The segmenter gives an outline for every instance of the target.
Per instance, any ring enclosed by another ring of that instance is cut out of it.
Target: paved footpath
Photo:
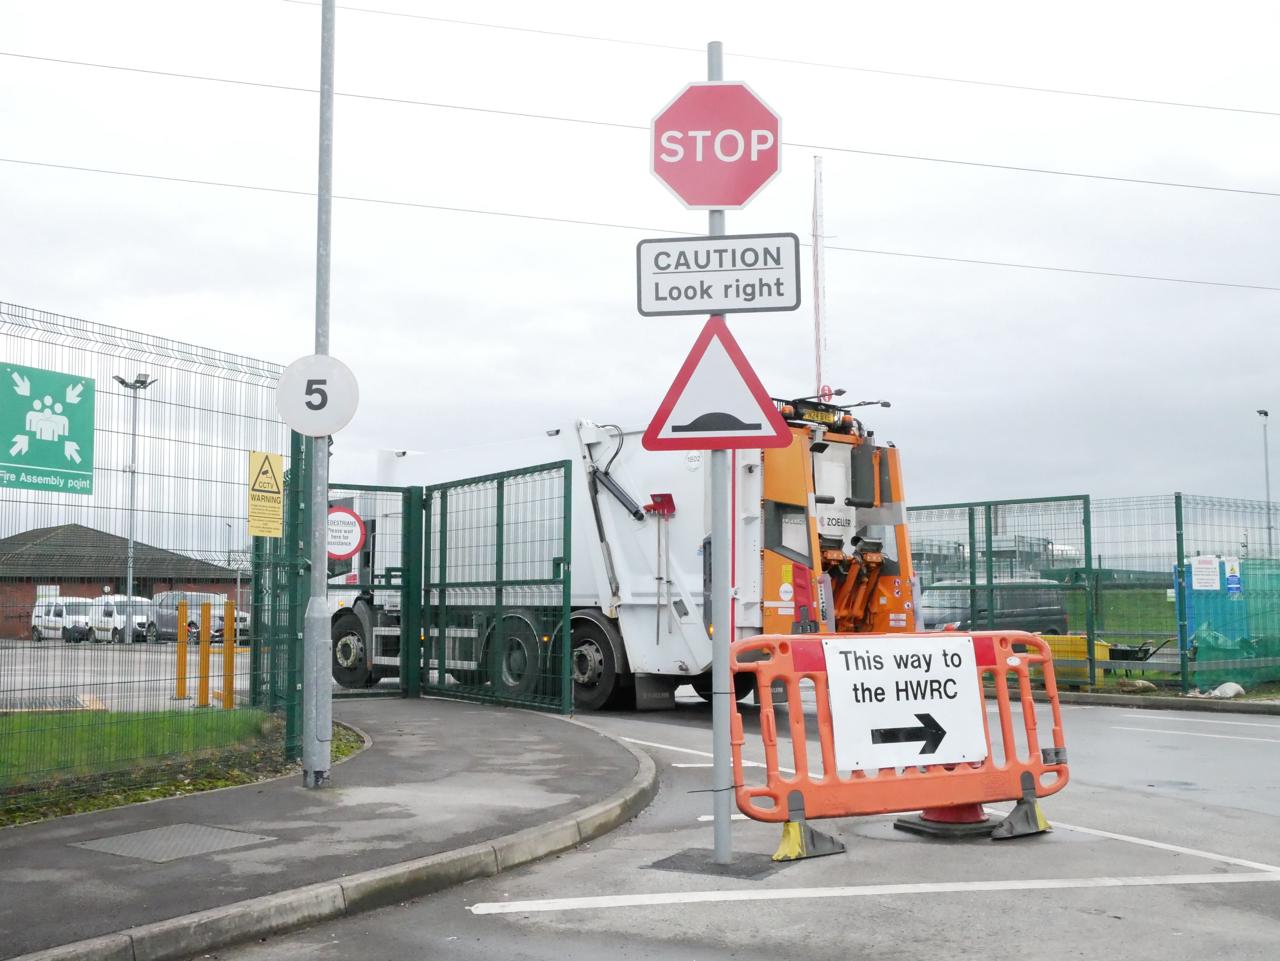
[[[0,830],[0,959],[131,929],[134,933],[68,952],[67,957],[160,958],[199,953],[255,924],[292,924],[346,913],[370,901],[393,901],[470,876],[485,875],[595,836],[636,813],[653,789],[650,763],[614,740],[558,717],[440,700],[368,699],[335,704],[335,716],[370,735],[373,745],[333,770],[333,786],[324,791],[305,791],[300,776]],[[263,900],[255,912],[239,903],[313,885],[310,900]],[[203,911],[205,916],[169,926],[157,923]],[[170,829],[148,838],[121,838],[152,829]],[[412,871],[402,863],[425,858]]]

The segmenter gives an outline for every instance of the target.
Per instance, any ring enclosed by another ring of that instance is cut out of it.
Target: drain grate
[[[100,852],[158,863],[165,863],[189,857],[252,845],[275,840],[273,837],[251,834],[196,824],[186,823],[76,843],[70,845]]]
[[[105,707],[98,698],[90,696],[61,694],[62,695],[0,695],[0,712],[34,712],[84,710],[101,710]]]

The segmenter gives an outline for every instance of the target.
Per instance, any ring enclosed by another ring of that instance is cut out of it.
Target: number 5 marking
[[[310,379],[306,382],[305,393],[306,397],[305,406],[312,410],[321,410],[327,406],[328,400],[328,393],[324,388],[327,383],[327,379]]]

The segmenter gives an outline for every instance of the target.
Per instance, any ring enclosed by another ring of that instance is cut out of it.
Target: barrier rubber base
[[[979,821],[959,822],[940,821],[925,819],[921,814],[899,817],[892,823],[895,829],[922,836],[956,839],[979,837],[990,837],[997,826],[997,822],[985,818]]]
[[[834,837],[811,827],[805,819],[784,822],[782,837],[778,848],[772,856],[773,862],[790,861],[842,853],[846,850],[845,845]]]

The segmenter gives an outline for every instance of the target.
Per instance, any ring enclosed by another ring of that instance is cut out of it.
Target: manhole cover
[[[195,824],[186,823],[76,843],[71,845],[91,850],[158,863],[164,863],[189,857],[271,841],[276,838]]]

